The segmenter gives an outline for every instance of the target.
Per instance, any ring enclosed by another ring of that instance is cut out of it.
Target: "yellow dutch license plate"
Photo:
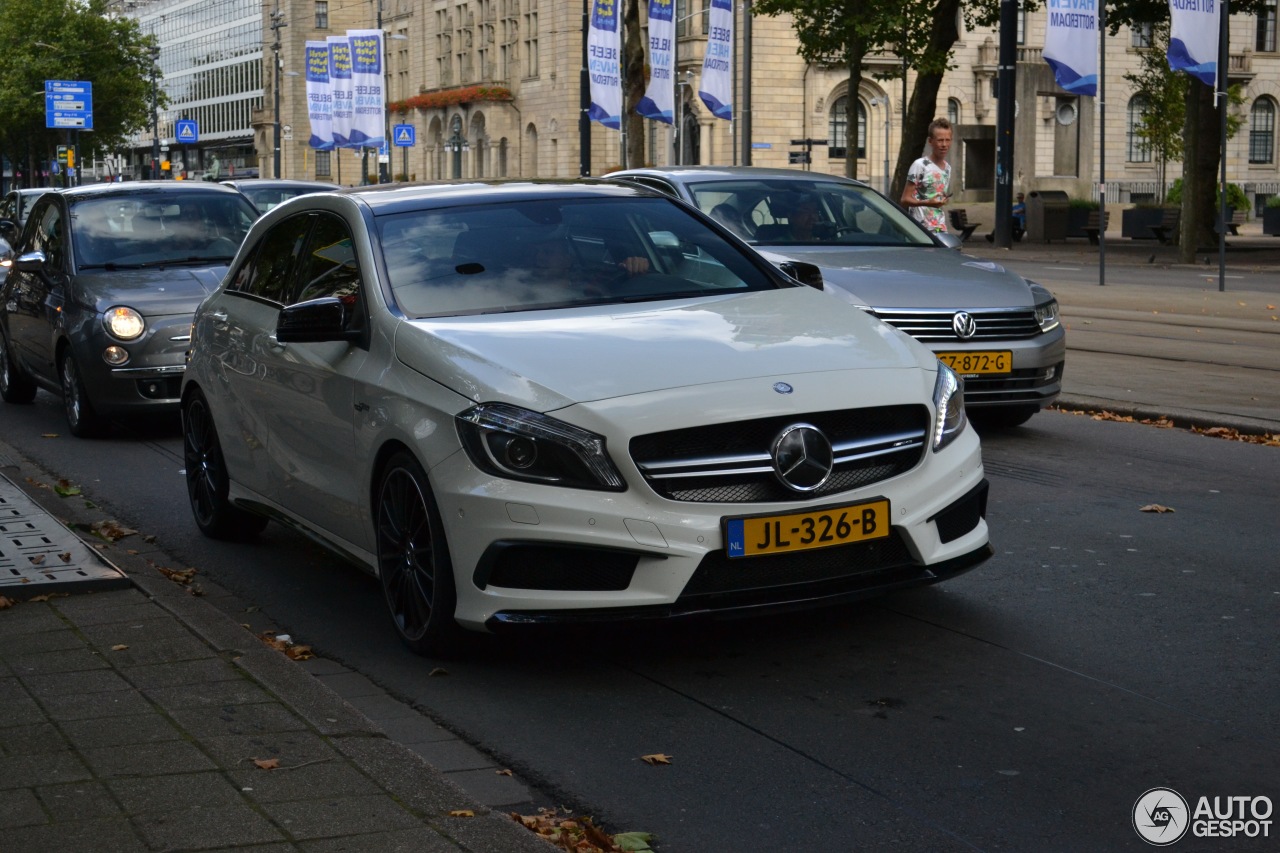
[[[890,504],[886,498],[868,502],[814,510],[794,514],[731,518],[723,521],[728,557],[745,557],[823,548],[887,537],[891,526]]]
[[[1012,371],[1012,351],[975,351],[973,352],[942,352],[936,354],[938,359],[961,375],[978,375],[1007,374]]]

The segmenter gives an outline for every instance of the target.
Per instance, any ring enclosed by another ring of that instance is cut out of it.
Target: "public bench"
[[[1159,225],[1150,226],[1150,230],[1163,246],[1179,243],[1180,220],[1181,210],[1177,208],[1167,208],[1163,210],[1161,221]]]
[[[1105,218],[1102,217],[1102,211],[1096,210],[1091,210],[1088,214],[1086,223],[1083,229],[1087,238],[1091,244],[1096,245],[1100,244],[1100,232],[1105,232],[1109,226],[1110,212],[1109,210],[1105,212]],[[1100,218],[1104,219],[1100,225]]]
[[[950,226],[953,232],[960,234],[962,241],[968,241],[974,232],[982,223],[970,223],[967,217],[967,212],[964,208],[949,210],[949,220]]]

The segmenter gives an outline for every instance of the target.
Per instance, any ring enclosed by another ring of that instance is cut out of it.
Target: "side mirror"
[[[780,270],[791,278],[801,283],[819,290],[824,290],[824,284],[820,268],[816,265],[804,262],[791,260],[777,264]]]
[[[281,310],[277,321],[276,338],[280,343],[309,343],[343,341],[351,342],[359,340],[362,334],[358,331],[348,328],[350,313],[348,306],[336,297],[323,297],[287,306]]]
[[[958,250],[962,247],[963,239],[958,235],[948,232],[934,232],[932,236],[936,243],[945,248]]]
[[[47,260],[43,252],[37,251],[33,251],[18,256],[14,261],[14,267],[20,270],[28,272],[41,272],[46,264]]]

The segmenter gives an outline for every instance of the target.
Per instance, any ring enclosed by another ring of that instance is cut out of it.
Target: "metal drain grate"
[[[0,476],[0,593],[12,598],[24,599],[51,592],[67,592],[125,588],[131,585],[129,579],[27,496],[7,478]]]

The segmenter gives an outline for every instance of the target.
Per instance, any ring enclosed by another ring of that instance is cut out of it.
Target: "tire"
[[[82,379],[81,373],[69,346],[63,353],[59,365],[59,375],[61,380],[64,409],[71,433],[75,436],[83,438],[94,437],[105,431],[106,422],[98,413],[90,400]]]
[[[22,374],[20,370],[11,358],[7,336],[0,332],[0,398],[9,403],[24,404],[32,402],[37,392],[37,387],[29,378]]]
[[[1010,429],[1018,427],[1024,424],[1040,410],[1037,406],[1006,406],[1000,407],[969,409],[968,415],[978,429],[986,428],[993,429]]]
[[[189,394],[182,407],[182,432],[188,496],[197,527],[209,538],[228,540],[245,540],[254,537],[266,527],[269,519],[234,507],[229,500],[229,476],[207,400],[198,390]]]
[[[456,591],[451,562],[441,520],[424,471],[416,460],[407,453],[397,453],[388,461],[379,480],[374,511],[378,573],[392,621],[403,643],[416,654],[439,657],[454,654],[461,646],[462,632],[454,618]]]

